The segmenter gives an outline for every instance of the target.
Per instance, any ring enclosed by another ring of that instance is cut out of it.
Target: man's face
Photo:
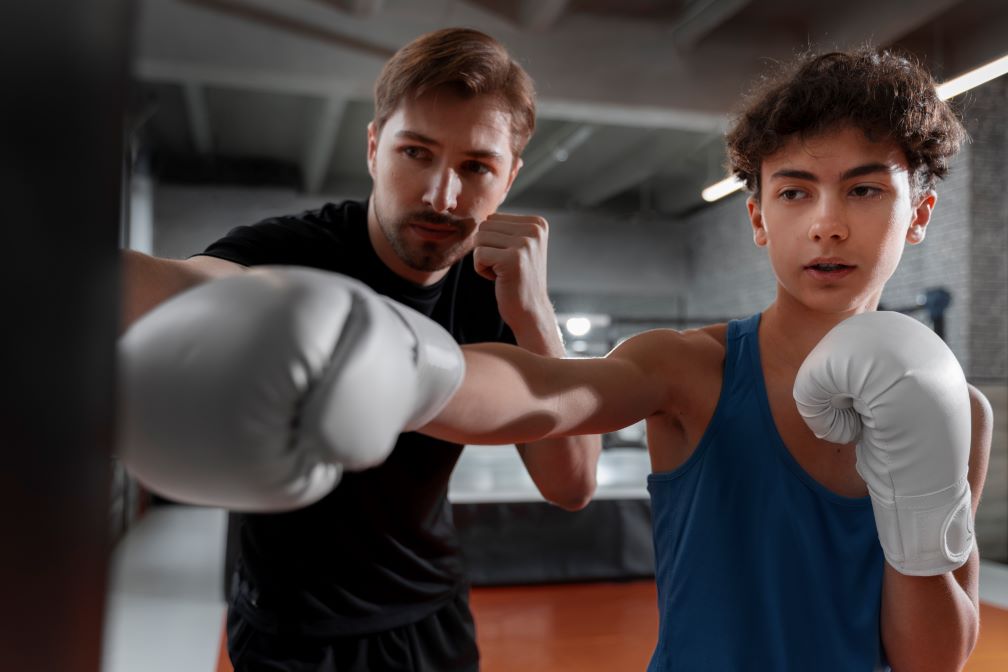
[[[843,125],[809,138],[791,137],[780,150],[764,159],[761,168],[761,202],[750,199],[749,208],[756,245],[767,247],[778,283],[778,297],[790,297],[810,308],[832,313],[876,306],[884,285],[899,263],[905,243],[920,243],[936,199],[933,193],[912,195],[905,152],[892,140],[872,141],[858,128]]]
[[[429,279],[431,274],[447,268],[471,250],[476,226],[495,212],[505,197],[521,164],[511,150],[510,116],[494,98],[485,96],[465,98],[444,90],[435,90],[415,99],[406,99],[388,119],[380,132],[372,122],[368,130],[368,165],[374,184],[369,226],[379,228],[382,235],[376,242],[379,254],[395,271],[419,283]]]

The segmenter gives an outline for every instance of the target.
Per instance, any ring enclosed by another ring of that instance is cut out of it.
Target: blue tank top
[[[763,379],[757,335],[759,314],[728,324],[722,391],[711,421],[692,456],[677,469],[647,477],[651,499],[659,608],[659,638],[647,672],[697,671],[848,672],[887,670],[880,648],[880,612],[883,559],[869,498],[847,498],[830,492],[807,473],[790,454],[774,425]]]

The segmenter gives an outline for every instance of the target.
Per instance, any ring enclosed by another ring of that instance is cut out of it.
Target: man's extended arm
[[[166,259],[151,256],[132,250],[124,250],[121,257],[122,269],[122,305],[120,323],[121,334],[140,317],[171,296],[210,279],[242,272],[245,268],[235,263],[208,256],[198,256],[183,260]]]

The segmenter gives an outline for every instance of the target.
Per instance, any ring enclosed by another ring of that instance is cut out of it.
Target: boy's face
[[[444,269],[472,250],[475,227],[496,211],[504,199],[521,164],[511,150],[510,116],[495,98],[484,96],[464,98],[450,91],[434,90],[414,99],[406,98],[379,130],[372,121],[368,129],[368,167],[374,182],[372,198],[373,218],[399,262],[393,269],[408,277]]]
[[[936,199],[933,192],[913,196],[905,153],[890,139],[872,141],[858,128],[843,125],[809,138],[791,137],[782,148],[762,161],[760,203],[750,198],[748,205],[756,245],[766,247],[781,291],[811,309],[833,313],[876,307],[884,285],[898,265],[905,243],[916,244],[922,240]]]

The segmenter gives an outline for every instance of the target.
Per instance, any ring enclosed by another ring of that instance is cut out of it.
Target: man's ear
[[[754,243],[759,247],[766,246],[768,238],[761,212],[759,201],[756,195],[752,194],[748,198],[746,202],[748,213],[753,230],[753,235]]]
[[[906,235],[906,241],[910,244],[918,244],[924,240],[926,233],[926,227],[930,220],[932,212],[937,200],[937,196],[935,190],[929,190],[921,196],[914,210],[912,219]]]
[[[505,192],[505,199],[520,169],[524,165],[523,161],[520,157],[516,157],[513,162],[513,164],[509,172],[507,186]]]
[[[371,121],[367,127],[367,159],[368,171],[372,178],[375,179],[376,166],[375,161],[380,133],[375,121]]]

